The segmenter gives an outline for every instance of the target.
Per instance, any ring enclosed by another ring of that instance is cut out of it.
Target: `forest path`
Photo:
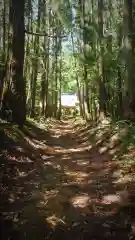
[[[100,153],[99,149],[95,147],[93,143],[88,140],[87,130],[84,132],[71,121],[64,121],[60,122],[55,122],[49,126],[49,130],[40,129],[36,126],[27,126],[31,133],[26,139],[16,144],[12,144],[6,140],[5,149],[2,154],[1,158],[4,163],[1,167],[1,176],[5,175],[1,182],[1,202],[0,206],[1,214],[1,239],[44,239],[57,240],[65,239],[84,240],[89,239],[93,240],[110,239],[129,239],[128,234],[129,230],[126,224],[127,216],[120,210],[121,192],[125,187],[121,184],[117,184],[119,177],[117,170],[116,164],[111,160],[111,156],[107,153]]]

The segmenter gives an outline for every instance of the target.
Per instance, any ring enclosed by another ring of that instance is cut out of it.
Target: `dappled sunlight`
[[[55,122],[49,130],[47,135],[44,135],[44,130],[36,128],[34,124],[34,130],[31,125],[31,132],[36,131],[36,138],[31,135],[24,134],[23,139],[14,143],[12,147],[8,149],[8,152],[3,152],[4,161],[3,169],[6,186],[2,183],[3,194],[1,198],[2,204],[2,211],[4,220],[12,212],[10,218],[13,224],[17,224],[17,226],[21,226],[22,232],[26,231],[29,232],[31,226],[36,226],[44,232],[46,228],[55,233],[56,229],[66,232],[67,230],[72,232],[81,227],[89,231],[93,231],[94,226],[98,223],[104,230],[108,225],[108,218],[115,218],[119,213],[121,207],[128,205],[129,199],[129,192],[124,190],[125,185],[131,185],[133,180],[129,172],[125,174],[125,166],[119,170],[119,161],[112,161],[108,148],[111,141],[117,141],[117,135],[113,138],[107,139],[98,146],[94,140],[89,139],[90,129],[88,133],[87,125],[83,130],[79,129],[73,131],[74,125],[70,121],[68,124],[68,132],[66,129],[67,123],[62,124]],[[79,131],[86,136],[80,139]],[[8,211],[4,212],[5,204]]]
[[[70,156],[67,152],[66,154],[64,154],[63,153],[62,160],[70,160],[71,158],[71,154]]]
[[[30,176],[32,174],[37,170],[35,169],[33,169],[27,172],[23,171],[17,171],[18,175],[18,177],[22,177],[21,178]]]
[[[111,195],[108,195],[104,196],[102,200],[101,199],[101,203],[106,205],[114,203],[120,203],[120,196],[119,196],[115,194]]]
[[[88,166],[90,163],[90,161],[83,159],[85,160],[76,160],[77,165],[82,166]]]
[[[79,195],[74,197],[70,200],[74,207],[84,208],[88,206],[89,206],[89,202],[90,200],[89,196],[85,195],[87,196],[83,195]]]
[[[71,179],[78,183],[82,182],[86,180],[86,177],[87,179],[89,175],[86,173],[78,171],[80,172],[77,172],[65,171],[65,174],[70,177],[73,178]]]
[[[74,152],[78,152],[76,153],[80,152],[87,151],[91,149],[93,147],[91,145],[89,146],[84,147],[84,146],[77,148],[71,148],[67,151]]]
[[[122,189],[124,190],[118,191],[114,194],[110,194],[106,195],[102,198],[102,203],[105,204],[109,205],[110,204],[117,204],[118,209],[120,206],[128,206],[126,205],[130,204],[130,199],[128,191],[126,189]]]
[[[26,151],[22,148],[23,147],[17,146],[14,148],[18,151],[23,153],[24,152]]]
[[[135,240],[135,73],[134,69],[135,61],[135,1],[121,0],[117,1],[105,0],[57,0],[0,0],[0,7],[0,102],[0,240]]]
[[[64,224],[65,225],[66,224],[64,220],[54,215],[47,217],[46,220],[49,225],[53,228],[54,228],[60,223]]]
[[[11,203],[15,202],[16,198],[14,194],[12,193],[11,193],[8,199],[9,202]]]
[[[128,184],[133,181],[133,176],[132,176],[129,174],[124,175],[126,174],[122,175],[119,175],[119,178],[112,182],[117,185],[118,184]],[[115,177],[115,174],[114,175]]]

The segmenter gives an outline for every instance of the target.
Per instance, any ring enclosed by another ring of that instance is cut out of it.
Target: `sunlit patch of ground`
[[[3,153],[5,163],[1,167],[4,178],[4,185],[2,182],[2,187],[4,189],[4,197],[2,196],[2,202],[0,206],[4,219],[9,216],[12,221],[12,225],[19,231],[22,229],[22,239],[38,239],[48,239],[52,240],[59,239],[93,239],[102,239],[97,235],[97,226],[95,234],[95,226],[98,224],[99,235],[108,239],[124,239],[122,235],[117,238],[112,238],[111,225],[117,222],[121,225],[128,217],[125,215],[119,215],[120,208],[128,204],[131,192],[133,192],[133,174],[131,164],[126,174],[128,162],[124,165],[116,154],[119,150],[122,136],[123,140],[128,129],[118,131],[118,129],[113,130],[108,122],[92,128],[86,124],[82,126],[78,125],[77,127],[71,122],[61,122],[55,121],[50,123],[47,132],[50,135],[45,135],[44,124],[40,124],[40,133],[36,124],[36,131],[29,128],[28,136],[26,133],[19,133],[23,141],[18,140],[18,132],[12,134],[8,129],[6,134],[17,143],[11,149]],[[132,189],[129,195],[129,189],[124,187],[129,185],[132,185]],[[56,231],[64,234],[56,238]],[[8,210],[5,211],[5,203]],[[132,151],[132,158],[134,155],[134,151]],[[132,166],[134,166],[134,161],[132,161]],[[113,233],[117,234],[115,229]],[[70,236],[77,236],[76,238]],[[111,221],[107,220],[111,218]]]

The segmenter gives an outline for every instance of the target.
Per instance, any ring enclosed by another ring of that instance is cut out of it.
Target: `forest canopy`
[[[95,1],[91,0],[19,0],[10,0],[0,0],[1,29],[0,40],[0,97],[1,103],[0,107],[1,117],[5,117],[5,110],[11,111],[13,121],[22,126],[27,116],[34,118],[37,114],[46,118],[51,117],[60,118],[61,114],[61,94],[65,92],[77,92],[79,101],[80,113],[83,118],[95,120],[107,117],[114,119],[133,118],[135,107],[134,90],[135,86],[134,73],[134,51],[135,45],[134,41],[135,23],[135,1],[131,0],[99,0]]]

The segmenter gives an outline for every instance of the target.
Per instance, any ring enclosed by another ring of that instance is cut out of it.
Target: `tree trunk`
[[[33,61],[33,68],[32,72],[33,71],[32,75],[33,77],[32,82],[32,86],[31,103],[31,111],[30,116],[33,118],[35,115],[35,110],[36,94],[37,79],[38,71],[38,67],[39,59],[38,61],[39,49],[39,35],[38,35],[36,37],[35,35],[34,46],[35,55]],[[38,3],[38,11],[37,28],[37,33],[40,29],[40,25],[41,9],[41,0],[39,0]]]
[[[11,44],[12,59],[11,66],[11,86],[10,84],[11,93],[9,101],[9,105],[12,111],[13,116],[13,120],[20,126],[22,126],[23,125],[26,118],[26,88],[25,81],[23,75],[24,54],[24,44],[25,40],[24,29],[24,0],[19,0],[21,1],[15,0],[11,0],[10,13],[10,23],[12,31],[11,34],[12,43]]]
[[[124,0],[124,10],[123,27],[124,41],[124,45],[125,63],[126,70],[125,75],[125,94],[128,93],[129,99],[131,102],[133,98],[134,87],[133,78],[133,52],[134,54],[133,48],[133,44],[132,21],[132,0]]]
[[[84,81],[84,100],[83,98],[84,104],[84,114],[86,119],[88,120],[89,119],[90,107],[89,100],[89,96],[88,79],[87,62],[87,57],[86,59],[87,53],[86,47],[88,44],[88,39],[87,34],[88,28],[87,30],[88,23],[89,22],[85,20],[87,19],[88,21],[88,16],[86,16],[86,1],[84,0],[83,1],[81,0],[80,2],[81,6],[82,16],[81,22],[82,20],[83,36],[83,47],[84,61],[83,65],[84,65],[83,69],[84,73],[83,75]]]
[[[105,116],[106,112],[106,97],[105,82],[104,65],[104,47],[103,30],[103,9],[104,3],[103,5],[103,0],[98,0],[98,16],[99,32],[99,47],[100,51],[99,64],[99,105],[100,117],[101,121]]]
[[[79,101],[79,105],[80,111],[81,116],[84,117],[83,109],[82,102],[81,91],[79,83],[78,75],[76,71],[76,79],[77,89],[77,93]],[[75,49],[74,42],[73,29],[71,32],[71,37],[72,45],[73,53],[75,56]],[[76,70],[77,66],[76,59],[74,56],[74,67]]]

